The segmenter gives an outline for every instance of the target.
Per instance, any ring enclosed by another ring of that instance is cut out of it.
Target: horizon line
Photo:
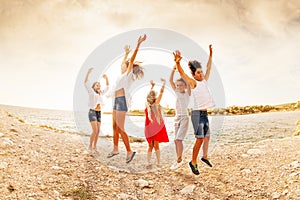
[[[282,106],[287,104],[291,104],[300,102],[300,100],[292,102],[288,102],[277,104],[262,104],[244,105],[231,105],[224,107],[213,107],[216,108],[221,108],[238,107],[256,106]],[[53,108],[37,107],[26,106],[18,105],[4,104],[0,103],[0,106],[6,106],[17,107],[33,109],[40,109],[49,110],[66,111],[73,111],[73,109],[70,110],[68,109]],[[127,112],[130,112],[138,110],[142,110],[146,108],[135,108],[133,109],[129,109],[131,110]],[[165,108],[171,109],[175,109],[176,108],[172,108],[164,107]],[[104,108],[103,112],[109,112],[111,111],[106,111]]]

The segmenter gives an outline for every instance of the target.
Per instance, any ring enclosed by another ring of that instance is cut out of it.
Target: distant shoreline
[[[275,105],[262,105],[242,106],[235,106],[235,105],[224,108],[217,108],[209,109],[208,111],[208,115],[213,116],[217,115],[218,116],[242,115],[249,114],[253,114],[269,112],[293,111],[295,111],[300,110],[300,101],[296,102],[283,104]],[[134,109],[135,110],[131,110],[126,114],[129,116],[145,116],[144,110]],[[173,108],[163,108],[163,110],[164,116],[169,117],[174,117],[175,115],[175,109]],[[103,114],[112,114],[112,112],[103,112]],[[191,113],[192,109],[188,109],[191,116]]]
[[[208,115],[213,116],[225,116],[238,115],[255,114],[269,112],[293,111],[295,111],[300,110],[300,101],[296,101],[298,102],[293,102],[289,103],[274,105],[259,105],[237,106],[233,105],[225,108],[217,108],[209,109],[208,111]],[[134,110],[130,110],[127,114],[129,116],[145,116],[144,109],[132,109]],[[165,117],[174,117],[175,115],[175,109],[173,108],[169,108],[165,107],[162,109]],[[16,107],[32,109],[36,109],[54,111],[57,109],[40,108],[28,107],[18,106],[14,105],[0,104],[0,106]],[[106,114],[112,114],[112,112],[110,111],[104,111],[101,113]],[[73,112],[72,110],[56,110],[58,111],[62,111]],[[191,114],[192,109],[189,109],[189,113]]]

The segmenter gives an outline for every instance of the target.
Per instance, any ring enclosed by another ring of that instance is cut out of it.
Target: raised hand
[[[165,85],[166,81],[164,78],[161,78],[161,80],[163,84],[163,87]]]
[[[179,63],[181,59],[182,59],[181,54],[179,50],[175,50],[177,51],[173,52],[174,57],[174,61],[177,63]]]
[[[104,75],[102,76],[104,79],[108,79],[108,78],[106,74],[102,74]]]
[[[153,80],[150,80],[150,85],[151,83],[152,89],[155,85],[155,84]]]
[[[85,84],[88,80],[90,74],[93,70],[95,68],[91,67],[88,69],[86,76],[85,77],[84,83],[85,81]]]
[[[212,45],[210,43],[209,47],[210,55],[212,55]]]
[[[94,68],[92,67],[91,66],[88,70],[88,73],[91,73],[92,72]]]
[[[126,54],[129,54],[131,50],[129,45],[125,45],[124,49]]]
[[[145,41],[147,37],[145,33],[144,35],[139,37],[138,40],[138,44],[140,44],[144,41]]]

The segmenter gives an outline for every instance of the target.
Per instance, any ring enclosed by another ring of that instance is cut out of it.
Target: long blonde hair
[[[142,64],[142,62],[136,61],[133,63],[132,74],[132,80],[139,80],[143,78],[144,76],[144,69],[141,64]],[[130,60],[128,59],[125,62],[125,64],[128,68]]]
[[[161,122],[161,114],[160,105],[155,104],[156,99],[156,95],[157,95],[155,91],[154,90],[150,90],[150,91],[147,96],[146,106],[148,113],[148,117],[152,124],[153,120],[151,116],[152,112],[153,112],[157,122],[158,122],[159,125]]]

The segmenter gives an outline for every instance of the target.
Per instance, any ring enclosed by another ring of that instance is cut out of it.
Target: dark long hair
[[[189,61],[188,64],[189,67],[192,72],[192,73],[194,76],[197,68],[202,68],[201,63],[196,60],[191,60],[193,61]]]
[[[92,85],[92,89],[98,94],[100,94],[98,90],[97,92],[94,88],[95,86],[98,82],[94,82]]]

